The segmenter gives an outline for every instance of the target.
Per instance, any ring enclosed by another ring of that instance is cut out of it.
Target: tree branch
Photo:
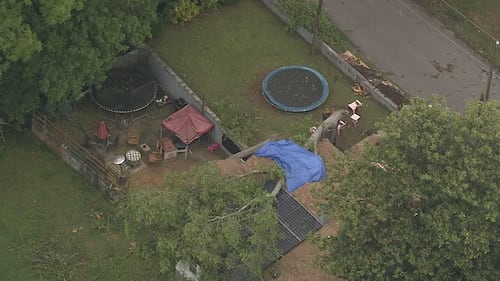
[[[273,134],[270,136],[265,140],[251,147],[246,148],[241,151],[230,156],[226,159],[238,159],[243,158],[254,153],[261,147],[265,144],[270,141],[273,141],[279,139],[279,135],[277,134]]]
[[[240,215],[249,210],[246,209],[249,208],[252,203],[256,200],[257,200],[257,197],[255,197],[236,211],[222,216],[215,216],[211,218],[208,219],[209,222],[218,222],[226,218],[237,215]]]

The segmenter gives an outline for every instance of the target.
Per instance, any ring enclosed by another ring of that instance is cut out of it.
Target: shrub
[[[316,16],[317,6],[316,4],[305,0],[278,0],[278,3],[282,11],[288,15],[288,30],[295,30],[301,26],[312,32],[313,28],[313,23]],[[336,28],[327,15],[323,10],[320,17],[319,30],[319,37],[324,41],[331,46],[335,46],[338,48],[343,50],[348,49],[348,41],[345,35]]]
[[[255,135],[257,131],[257,127],[254,122],[254,116],[245,112],[241,109],[239,105],[223,100],[222,101],[218,101],[210,105],[210,106],[217,114],[220,118],[224,127],[228,132],[231,137],[240,141],[240,142],[247,143],[252,140],[250,138]]]
[[[201,11],[200,7],[190,0],[179,0],[179,1],[171,13],[171,21],[174,23],[181,23],[190,21],[200,13]]]

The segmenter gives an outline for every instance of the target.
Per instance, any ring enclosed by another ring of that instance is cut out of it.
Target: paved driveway
[[[479,99],[480,94],[485,92],[489,67],[438,21],[430,17],[421,9],[408,0],[325,0],[324,5],[336,25],[347,34],[353,43],[358,46],[364,55],[407,93],[424,98],[437,94],[445,96],[449,107],[462,112],[468,99]],[[489,99],[500,100],[500,79],[495,74]]]

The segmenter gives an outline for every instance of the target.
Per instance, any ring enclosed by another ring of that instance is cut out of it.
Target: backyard
[[[309,127],[319,125],[323,111],[328,109],[339,110],[347,108],[347,104],[358,98],[364,103],[360,114],[362,118],[359,126],[348,125],[336,144],[342,149],[346,149],[373,132],[375,122],[387,116],[388,112],[372,98],[355,96],[351,91],[352,83],[320,54],[311,55],[309,45],[296,34],[285,31],[285,25],[259,1],[244,0],[239,3],[222,8],[216,12],[202,15],[191,23],[180,25],[169,25],[149,43],[161,57],[221,118],[224,126],[243,143],[252,145],[275,133],[301,141],[310,136]],[[0,202],[0,247],[7,250],[0,257],[0,280],[162,280],[154,262],[132,254],[136,246],[124,236],[119,218],[114,215],[115,205],[107,201],[102,193],[88,183],[28,132],[11,140],[0,156],[0,176],[2,183]],[[330,94],[324,105],[309,113],[287,113],[276,109],[266,102],[261,89],[263,78],[273,69],[285,65],[301,65],[313,68],[323,75],[329,83]],[[87,98],[76,105],[73,118],[59,122],[66,132],[82,142],[86,135],[95,134],[99,120],[106,120],[112,135],[122,134],[117,126],[120,117],[100,110]],[[184,171],[188,163],[211,160],[221,155],[206,153],[206,142],[192,148],[203,150],[203,154],[189,155],[183,165],[154,165],[150,173],[138,173],[131,183],[132,187],[162,184],[162,173]],[[172,112],[152,106],[146,111],[128,115],[129,125],[148,129],[142,137],[152,145],[158,136],[160,120]],[[120,141],[126,141],[122,135]]]
[[[361,97],[354,95],[351,88],[353,83],[320,54],[310,55],[310,45],[295,33],[287,32],[285,24],[259,1],[244,0],[232,5],[226,6],[215,13],[202,15],[192,22],[182,25],[169,25],[148,43],[159,55],[215,112],[222,119],[223,125],[241,142],[251,145],[264,139],[272,133],[278,133],[283,137],[290,137],[299,142],[309,135],[308,128],[321,122],[322,113],[328,109],[338,110],[347,108],[347,104],[359,98],[363,103],[361,113],[362,118],[359,127],[348,126],[337,143],[338,148],[346,149],[373,132],[374,123],[388,115],[388,111],[370,97]],[[267,102],[262,94],[262,82],[267,74],[274,69],[286,65],[302,65],[315,69],[325,77],[329,85],[329,97],[321,107],[308,113],[287,113],[276,109]]]

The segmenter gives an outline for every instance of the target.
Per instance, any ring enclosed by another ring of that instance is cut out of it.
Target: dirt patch
[[[268,103],[263,94],[262,89],[262,83],[267,74],[273,70],[275,68],[271,68],[260,72],[256,74],[255,79],[250,85],[248,89],[248,94],[250,99],[256,106],[256,108],[262,108],[265,110],[274,110],[278,110],[272,106],[272,105]]]
[[[342,280],[334,276],[329,275],[321,270],[314,262],[318,252],[316,246],[310,241],[306,240],[285,255],[268,268],[266,275],[275,277],[266,278],[267,281],[303,281],[307,280],[330,281],[338,281]],[[333,220],[325,223],[318,233],[321,237],[334,236],[337,232],[337,225]]]
[[[172,133],[162,129],[161,122],[175,111],[174,103],[159,107],[152,105],[143,110],[128,114],[114,114],[102,111],[94,112],[96,107],[91,101],[87,99],[88,107],[82,108],[81,112],[76,113],[71,119],[64,122],[63,127],[75,140],[85,145],[87,150],[103,162],[118,155],[124,155],[131,150],[141,151],[141,159],[137,168],[125,167],[125,171],[134,171],[127,174],[127,183],[124,189],[130,189],[149,186],[165,186],[164,176],[168,173],[180,174],[187,171],[193,166],[200,165],[206,162],[227,157],[225,153],[220,150],[213,152],[208,152],[208,147],[212,144],[208,135],[203,136],[192,143],[189,147],[190,152],[186,155],[179,152],[176,157],[154,163],[149,163],[149,153],[158,152],[157,143],[160,137],[168,137],[175,139]],[[112,143],[103,149],[102,145],[97,145],[95,137],[100,120],[104,120]],[[139,140],[137,144],[129,144],[129,134],[132,130],[138,134]],[[150,148],[148,152],[140,147],[144,144]],[[120,167],[112,167],[115,171],[120,171]]]
[[[381,93],[392,101],[399,107],[400,107],[405,104],[408,103],[408,100],[404,94],[402,94],[401,90],[395,86],[386,82],[386,81],[381,82],[375,87],[380,90]]]
[[[318,197],[318,193],[324,188],[329,188],[320,182],[312,183],[307,183],[293,192],[292,195],[303,205],[317,217],[321,217],[321,213],[317,205],[323,201]],[[327,139],[323,139],[318,142],[318,153],[322,158],[324,162],[327,167],[335,167],[335,164],[338,163],[340,157],[343,157],[341,152]]]
[[[184,173],[190,170],[193,166],[201,165],[207,162],[225,158],[226,157],[225,153],[220,150],[215,152],[208,152],[208,143],[197,143],[192,146],[186,158],[184,153],[178,154],[175,158],[162,161],[155,163],[147,163],[145,168],[134,174],[129,176],[128,187],[131,189],[149,187],[164,187],[169,185],[165,181],[165,174],[174,174],[176,175]]]
[[[232,159],[216,160],[214,161],[220,170],[222,174],[231,175],[240,175],[252,172],[253,171],[258,171],[265,170],[275,165],[276,165],[272,160],[262,157],[252,156],[246,161],[239,159]]]
[[[349,63],[353,67],[385,96],[395,103],[399,107],[407,103],[408,103],[408,99],[401,89],[400,89],[391,82],[385,79],[381,73],[371,68],[367,65],[361,60],[348,51],[344,52],[346,53],[341,54],[345,61]],[[448,66],[451,72],[452,67]]]

